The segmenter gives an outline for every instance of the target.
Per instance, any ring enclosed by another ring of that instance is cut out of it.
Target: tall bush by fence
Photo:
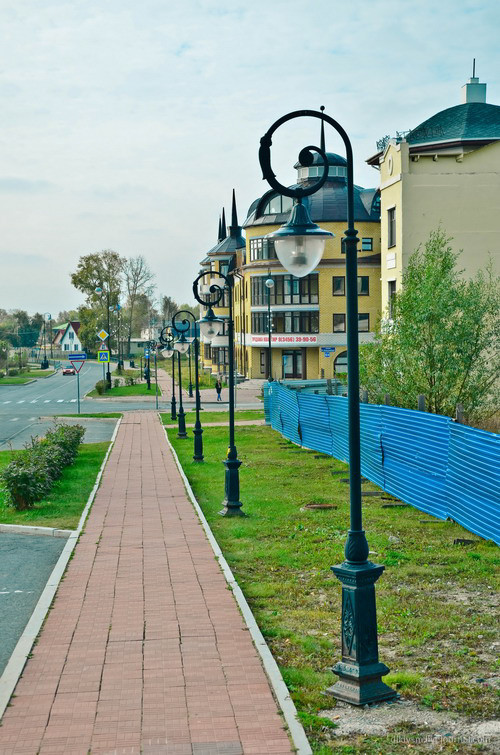
[[[500,544],[500,436],[456,423],[448,417],[383,405],[360,404],[361,439],[361,470],[363,475],[400,500],[440,519],[452,519],[471,532]],[[306,395],[274,382],[263,386],[265,415],[273,428],[295,443],[324,453],[349,463],[347,399],[340,396]]]

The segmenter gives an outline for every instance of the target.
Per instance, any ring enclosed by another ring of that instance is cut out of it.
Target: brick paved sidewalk
[[[0,727],[0,755],[138,754],[189,755],[285,754],[293,752],[258,655],[185,490],[155,412],[129,413],[123,419],[85,529],[42,631]]]

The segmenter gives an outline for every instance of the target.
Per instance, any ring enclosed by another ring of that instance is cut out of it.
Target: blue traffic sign
[[[87,354],[83,352],[80,352],[76,353],[70,353],[68,356],[69,361],[85,361],[87,358]]]

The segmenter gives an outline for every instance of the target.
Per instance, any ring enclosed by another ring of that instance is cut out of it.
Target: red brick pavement
[[[153,412],[127,414],[123,420],[84,531],[40,636],[4,716],[0,734],[0,755],[143,754],[148,755],[279,755],[293,752],[259,657],[185,490],[157,417]]]

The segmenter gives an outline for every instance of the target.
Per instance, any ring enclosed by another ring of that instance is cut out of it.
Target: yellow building
[[[390,300],[399,288],[410,255],[429,238],[430,232],[440,227],[452,238],[455,251],[462,250],[458,263],[467,276],[486,266],[491,256],[495,269],[499,269],[500,247],[500,106],[486,104],[486,86],[473,76],[462,89],[462,103],[439,112],[405,135],[392,139],[387,137],[378,143],[379,151],[366,161],[380,171],[381,222],[381,291],[382,309],[390,314]]]
[[[293,201],[270,190],[252,203],[243,226],[246,233],[246,248],[237,254],[234,292],[235,298],[235,337],[238,370],[248,377],[263,378],[268,377],[269,343],[268,306],[271,313],[271,376],[277,379],[286,378],[316,379],[333,377],[337,372],[345,372],[347,363],[346,334],[345,258],[341,242],[346,226],[347,202],[347,166],[345,158],[328,152],[329,176],[323,187],[305,200],[313,221],[334,234],[334,238],[327,241],[323,258],[313,273],[300,279],[288,274],[276,257],[272,241],[264,237],[288,220]],[[374,326],[380,311],[380,248],[379,199],[377,191],[356,186],[354,201],[355,224],[359,238],[358,253],[359,331],[361,344],[372,339]],[[294,166],[298,169],[298,184],[309,185],[322,173],[321,158],[317,154],[311,167]],[[274,286],[268,290],[264,282],[271,277]]]

